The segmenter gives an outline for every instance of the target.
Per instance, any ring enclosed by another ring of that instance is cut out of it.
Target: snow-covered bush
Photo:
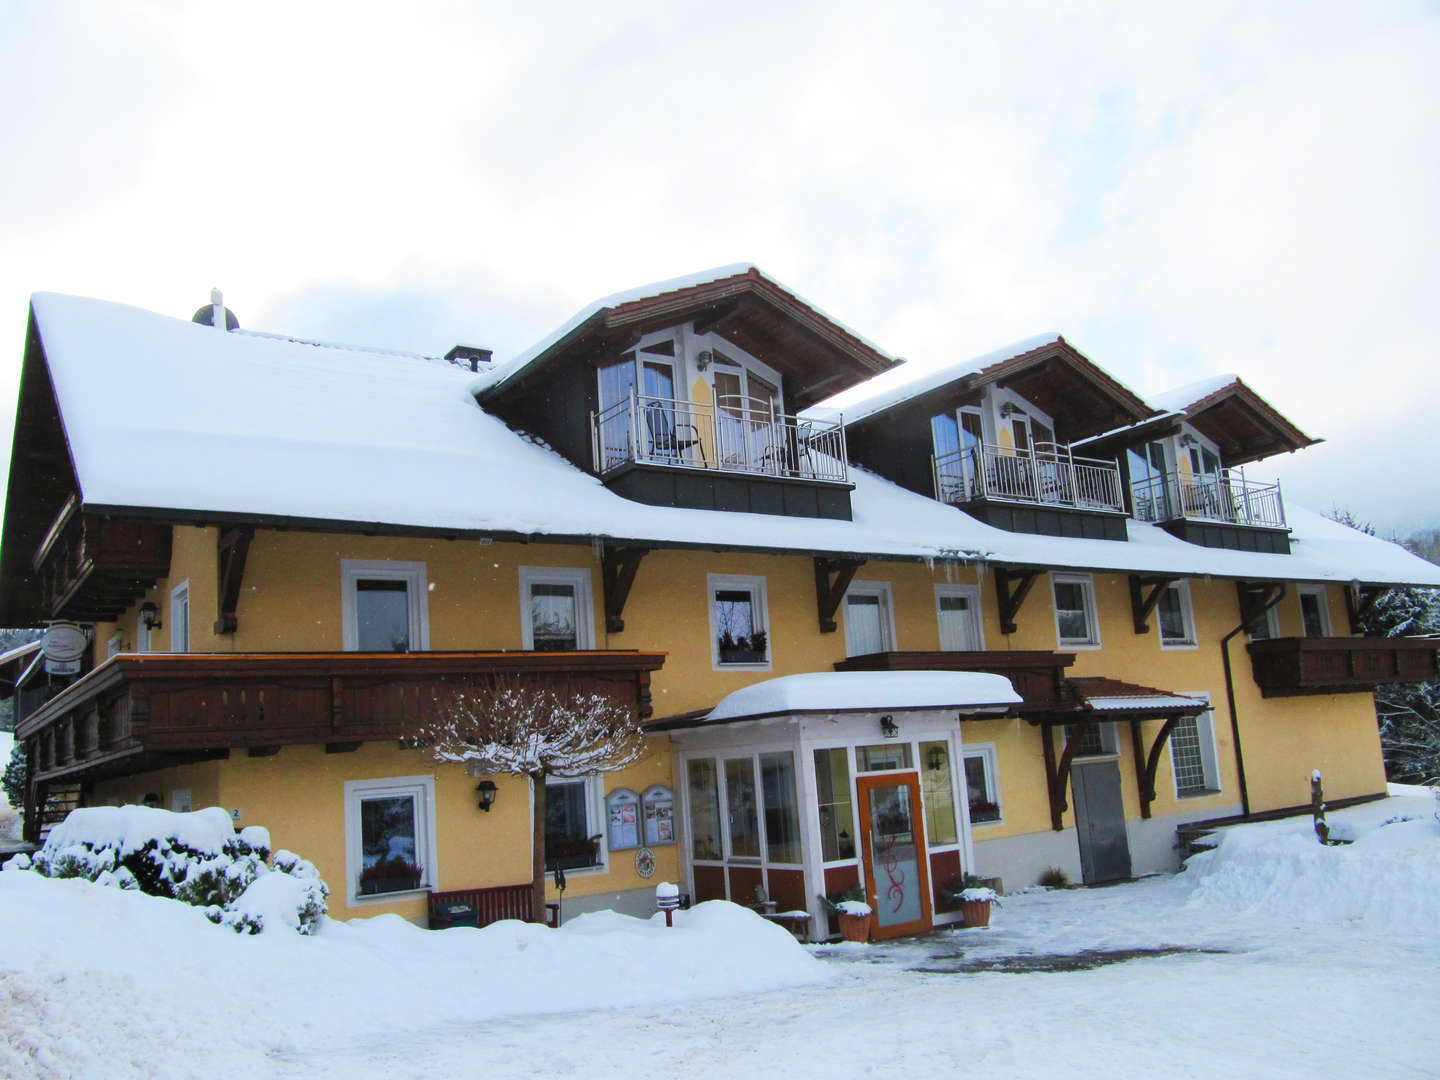
[[[204,908],[210,921],[254,934],[269,926],[287,925],[303,934],[312,933],[325,912],[328,889],[313,865],[288,851],[276,852],[273,869],[269,866],[270,840],[267,829],[251,826],[235,834],[228,814],[217,806],[189,813],[176,813],[140,806],[83,808],[72,812],[50,835],[42,849],[27,861],[12,860],[5,869],[30,870],[54,878],[82,878],[102,885],[140,891]]]

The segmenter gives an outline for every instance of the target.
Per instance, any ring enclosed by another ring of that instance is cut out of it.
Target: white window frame
[[[1330,617],[1328,589],[1322,585],[1299,585],[1296,592],[1299,611],[1301,636],[1309,636],[1304,623],[1304,610],[1303,597],[1310,594],[1316,598],[1322,626],[1322,631],[1321,637],[1329,637],[1333,635],[1332,623]]]
[[[142,616],[137,613],[135,636],[135,652],[143,654],[152,652],[152,631],[145,623]]]
[[[434,778],[433,774],[345,782],[346,896],[348,905],[354,906],[387,903],[431,890],[438,882]],[[416,811],[416,858],[423,872],[416,889],[365,896],[359,894],[359,877],[364,865],[361,829],[360,803],[363,798],[414,795]]]
[[[411,651],[429,651],[428,598],[428,581],[425,562],[386,560],[358,560],[342,559],[341,564],[342,606],[342,648],[347,651],[358,651],[357,582],[361,580],[399,580],[406,582]]]
[[[1153,613],[1161,648],[1166,650],[1198,648],[1198,637],[1190,588],[1188,580],[1180,580],[1167,586],[1166,594],[1173,590],[1179,597],[1181,617],[1184,633],[1183,638],[1166,640],[1158,602]]]
[[[847,657],[857,655],[851,635],[851,626],[848,620],[848,604],[851,596],[873,596],[878,598],[881,619],[882,653],[897,649],[892,590],[890,583],[871,581],[852,581],[842,601],[842,611],[846,612],[845,625]]]
[[[567,877],[597,875],[609,872],[609,833],[606,809],[603,774],[596,773],[580,777],[568,777],[546,776],[548,806],[549,786],[582,782],[585,786],[585,805],[587,818],[586,837],[599,834],[597,857],[598,861],[594,867],[567,869],[565,873]],[[641,836],[643,842],[643,821]]]
[[[771,637],[765,576],[707,574],[707,607],[709,619],[709,640],[713,671],[768,671],[773,669],[774,641]],[[715,600],[716,591],[723,590],[750,590],[755,627],[766,632],[766,658],[763,662],[743,663],[721,663],[719,655],[718,622]]]
[[[527,650],[534,650],[533,627],[530,590],[533,585],[569,585],[575,589],[577,629],[577,650],[591,650],[595,648],[593,597],[590,571],[582,568],[562,568],[538,566],[520,566],[519,581],[523,647]]]
[[[121,631],[117,630],[107,638],[106,653],[106,660],[120,654],[123,648],[123,636]]]
[[[1077,751],[1072,760],[1076,761],[1089,761],[1116,758],[1120,755],[1119,740],[1116,721],[1103,721],[1096,724],[1097,731],[1101,748],[1098,753],[1085,753]]]
[[[1265,610],[1263,620],[1267,633],[1266,637],[1258,638],[1247,631],[1247,639],[1251,641],[1260,640],[1271,640],[1280,637],[1278,619],[1278,605],[1272,605]]]
[[[190,649],[190,632],[192,611],[190,601],[190,583],[188,578],[170,591],[169,616],[170,653],[188,653]],[[184,633],[183,640],[177,640],[177,636],[183,627]],[[184,615],[182,620],[181,614],[183,610]]]
[[[1177,800],[1184,800],[1210,797],[1222,793],[1222,782],[1219,766],[1219,757],[1214,722],[1213,706],[1205,712],[1196,716],[1197,739],[1205,783],[1204,790],[1181,794],[1175,766],[1173,735],[1167,742],[1172,774],[1172,782]],[[1208,692],[1186,691],[1187,696],[1202,698],[1208,703],[1212,702]]]
[[[1102,645],[1093,574],[1051,572],[1051,599],[1058,645],[1064,649],[1100,649]],[[1085,602],[1085,611],[1088,633],[1085,639],[1066,639],[1061,633],[1060,610],[1056,601],[1055,588],[1057,584],[1072,584],[1080,586]]]
[[[967,743],[962,747],[962,766],[959,779],[965,801],[965,812],[972,828],[986,828],[1004,824],[1004,802],[999,783],[998,751],[995,743]],[[968,781],[964,762],[972,757],[982,759],[987,786],[994,802],[999,810],[999,815],[994,821],[976,822],[969,818],[969,794]]]
[[[970,651],[982,651],[986,649],[985,642],[981,602],[981,588],[977,585],[964,585],[940,584],[934,586],[935,608],[937,623],[937,631],[941,632],[940,646],[942,650],[946,649],[943,638],[940,602],[943,597],[964,597],[969,600],[972,629],[976,640],[975,649]]]

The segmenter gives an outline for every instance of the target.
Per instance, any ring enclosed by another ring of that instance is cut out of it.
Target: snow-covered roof
[[[1190,383],[1178,388],[1149,396],[1147,400],[1158,409],[1167,412],[1183,412],[1193,405],[1230,385],[1240,382],[1239,376],[1234,374],[1221,374]]]
[[[1106,677],[1071,677],[1067,681],[1083,708],[1092,711],[1110,713],[1144,713],[1159,714],[1171,709],[1192,712],[1204,711],[1209,706],[1203,697],[1176,693]]]
[[[1286,503],[1293,535],[1291,555],[1261,554],[1198,547],[1149,524],[1128,520],[1129,543],[1009,533],[852,466],[852,521],[647,506],[621,497],[544,445],[516,434],[475,402],[476,375],[448,363],[229,332],[109,302],[38,293],[32,302],[85,506],[188,514],[475,533],[907,558],[1001,562],[1014,565],[1281,580],[1440,585],[1440,569],[1404,550]]]
[[[1006,677],[988,673],[925,671],[850,671],[800,674],[769,679],[732,692],[702,719],[707,724],[785,715],[883,710],[889,712],[911,709],[959,709],[1004,710],[1023,701]]]
[[[958,379],[1063,340],[1058,333],[1047,333],[1028,338],[977,357],[936,367],[922,366],[908,363],[875,376],[858,385],[835,394],[802,414],[821,418],[842,414],[847,424],[852,424],[907,400],[930,392]]]

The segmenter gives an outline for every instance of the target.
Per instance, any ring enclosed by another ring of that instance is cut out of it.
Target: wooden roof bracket
[[[1040,722],[1044,761],[1047,777],[1047,783],[1052,829],[1058,832],[1063,830],[1063,815],[1068,807],[1067,791],[1069,783],[1071,766],[1076,752],[1079,747],[1080,740],[1067,740],[1062,754],[1057,762],[1054,744],[1054,722]]]
[[[1150,629],[1148,620],[1167,588],[1178,581],[1179,577],[1167,576],[1146,576],[1131,574],[1128,579],[1132,609],[1134,632],[1138,634],[1147,634]]]
[[[1008,636],[1017,632],[1018,626],[1016,621],[1019,611],[1035,582],[1043,571],[1039,570],[1014,571],[998,565],[995,569],[995,578],[998,601],[998,608],[1001,634]]]
[[[833,559],[815,556],[814,563],[819,627],[820,633],[834,633],[837,629],[836,612],[855,574],[866,560],[860,559]]]
[[[1346,609],[1351,635],[1360,635],[1364,633],[1363,621],[1373,610],[1378,600],[1388,589],[1372,586],[1347,586],[1344,590]]]
[[[628,547],[614,548],[606,546],[602,558],[602,571],[606,632],[612,634],[623,632],[625,628],[623,614],[640,562],[651,549],[640,547]]]
[[[1166,718],[1161,728],[1157,733],[1147,753],[1145,752],[1140,726],[1143,721],[1140,717],[1131,720],[1132,756],[1134,760],[1142,819],[1149,819],[1151,815],[1151,806],[1156,797],[1155,780],[1160,754],[1182,716],[1178,714]]]
[[[253,528],[245,526],[222,528],[217,537],[217,618],[212,631],[217,635],[233,634],[238,628],[237,609],[249,548],[254,532]]]
[[[742,297],[736,297],[718,303],[707,312],[696,317],[693,321],[693,333],[697,336],[713,331],[722,323],[738,312],[742,304]]]

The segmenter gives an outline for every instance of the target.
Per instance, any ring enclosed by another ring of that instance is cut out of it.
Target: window
[[[697,860],[721,860],[722,846],[718,777],[715,760],[707,758],[688,761],[689,808],[693,858]]]
[[[725,758],[688,760],[691,844],[695,860],[796,865],[801,863],[801,844],[794,753],[787,750]]]
[[[172,590],[170,600],[170,652],[187,653],[190,647],[190,617],[189,584],[188,579]]]
[[[345,782],[345,811],[347,854],[347,893],[350,902],[433,888],[438,878],[435,865],[434,776],[414,776]]]
[[[818,811],[821,831],[822,859],[826,862],[855,859],[854,820],[847,749],[841,748],[815,749],[814,757]]]
[[[918,748],[922,769],[920,774],[922,797],[925,809],[927,843],[931,846],[958,843],[958,832],[950,762],[950,747],[946,741],[921,742]]]
[[[1100,637],[1092,579],[1089,575],[1063,574],[1051,574],[1058,642],[1062,647],[1081,648],[1100,648]]]
[[[1221,791],[1213,721],[1213,711],[1208,711],[1198,716],[1182,718],[1173,729],[1169,741],[1169,748],[1177,798],[1215,794]],[[1209,697],[1204,694],[1192,694],[1197,697]]]
[[[591,576],[588,570],[521,566],[520,571],[522,633],[525,648],[538,651],[571,651],[594,648],[594,623],[591,593]]]
[[[605,867],[604,831],[601,825],[599,776],[569,779],[547,777],[545,823],[545,862],[547,871],[562,869],[569,871]]]
[[[400,652],[428,650],[428,593],[425,563],[419,562],[342,560],[342,646],[349,651]]]
[[[715,669],[732,668],[767,670],[771,667],[767,628],[768,623],[764,577],[739,577],[708,574],[712,662]]]
[[[1168,586],[1162,594],[1156,608],[1156,613],[1160,628],[1161,648],[1194,648],[1197,644],[1190,592],[1188,582],[1181,581]]]
[[[1277,612],[1276,607],[1272,606],[1265,610],[1264,615],[1256,619],[1248,626],[1247,631],[1251,641],[1269,640],[1279,637]]]
[[[1330,637],[1330,625],[1327,593],[1324,586],[1301,586],[1297,589],[1305,637]]]
[[[794,755],[790,750],[759,755],[764,813],[767,861],[771,863],[801,864],[801,846],[798,809],[796,799]]]
[[[979,588],[975,586],[937,585],[935,591],[941,650],[950,651],[978,651],[984,649],[983,629],[981,624]]]
[[[729,759],[724,762],[724,775],[728,824],[728,854],[731,858],[760,859],[760,844],[754,764],[753,758],[748,757]]]
[[[890,586],[886,583],[852,582],[845,596],[844,615],[847,655],[860,656],[894,650],[895,635]]]
[[[866,772],[907,770],[913,768],[911,748],[909,743],[892,742],[888,743],[856,747],[856,764],[857,772]]]
[[[1067,726],[1065,730],[1066,746],[1078,741],[1075,758],[1098,757],[1117,755],[1119,751],[1115,725],[1112,721],[1103,723]]]
[[[1003,817],[998,782],[998,772],[995,747],[991,746],[966,746],[963,753],[966,791],[971,825],[986,825],[1000,823]]]

